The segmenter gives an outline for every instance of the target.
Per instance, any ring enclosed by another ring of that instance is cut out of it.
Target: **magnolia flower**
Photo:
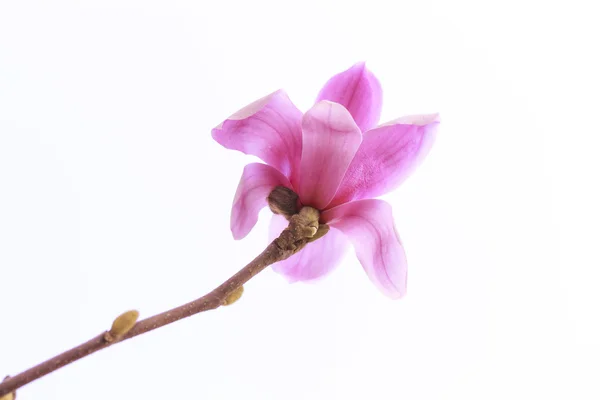
[[[252,103],[231,116],[212,131],[212,137],[224,147],[259,157],[266,163],[252,163],[245,167],[234,198],[231,216],[231,230],[236,240],[244,238],[256,224],[260,210],[267,205],[267,197],[278,185],[290,189],[299,196],[299,206],[312,206],[320,211],[320,222],[331,227],[328,233],[288,259],[275,264],[273,268],[293,282],[317,279],[331,272],[341,259],[349,239],[363,268],[372,282],[385,294],[393,298],[402,297],[406,292],[407,264],[403,247],[395,229],[391,206],[383,200],[373,199],[394,189],[402,183],[427,154],[433,142],[439,121],[437,114],[408,116],[377,126],[381,111],[382,95],[380,83],[362,62],[329,79],[319,94],[315,105],[303,114],[281,89]],[[288,223],[281,215],[273,215],[269,234],[274,239]]]

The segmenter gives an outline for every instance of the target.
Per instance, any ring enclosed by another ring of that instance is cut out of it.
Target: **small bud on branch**
[[[134,326],[139,316],[139,312],[135,310],[130,310],[119,315],[113,322],[111,329],[105,335],[105,339],[108,343],[118,339],[130,331]]]
[[[230,305],[238,301],[241,297],[244,291],[244,288],[245,287],[241,286],[237,288],[227,296],[223,302],[223,305],[226,306]]]

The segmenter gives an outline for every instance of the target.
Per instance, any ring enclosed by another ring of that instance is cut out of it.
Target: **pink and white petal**
[[[301,127],[302,113],[295,106],[284,91],[280,90],[260,99],[240,110],[212,130],[212,138],[226,148],[240,151],[244,153],[256,156],[277,169],[289,178],[292,172],[299,162],[301,153]]]
[[[364,62],[356,64],[349,69],[332,77],[325,85],[320,92],[316,101],[327,100],[332,101],[343,105],[350,112],[359,128],[364,132],[370,129],[378,123],[380,117],[382,105],[382,90],[379,82],[372,72],[367,69]]]
[[[267,198],[270,192],[277,186],[284,186],[291,189],[291,184],[285,176],[271,166],[259,163],[253,163],[245,167],[236,192],[234,199],[231,213],[230,226],[234,239],[237,240],[244,238],[252,229],[258,220],[258,215],[261,209],[267,205]]]
[[[362,133],[347,110],[339,104],[327,101],[321,101],[312,107],[304,116],[302,122],[302,152],[298,174],[298,181],[293,183],[297,189],[302,203],[317,209],[323,209],[333,198],[346,172],[360,145],[362,138]]]
[[[315,280],[325,276],[335,269],[341,260],[348,245],[348,241],[342,233],[335,229],[330,229],[328,233],[320,239],[306,245],[302,250],[288,258],[273,265],[273,270],[284,276],[289,282],[306,281]],[[273,215],[269,231],[270,240],[273,240],[279,236],[288,223],[281,215]]]
[[[356,255],[370,279],[383,293],[392,298],[400,298],[406,293],[407,263],[403,247],[395,229],[391,207],[386,201],[371,199],[344,204],[326,211],[322,214],[322,218],[330,227],[338,229],[348,237],[354,246]]]
[[[405,180],[427,155],[433,144],[439,123],[439,114],[406,116],[364,133],[362,144],[347,171],[335,197],[328,207],[329,208],[351,201],[380,196],[396,188]]]

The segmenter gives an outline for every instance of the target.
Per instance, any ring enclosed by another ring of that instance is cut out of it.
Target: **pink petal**
[[[354,246],[357,257],[370,279],[383,293],[392,298],[400,298],[406,293],[407,266],[406,259],[403,247],[397,234],[394,225],[391,206],[386,201],[371,199],[344,204],[326,211],[322,214],[322,218],[330,227],[338,229],[348,237]]]
[[[343,105],[350,112],[362,132],[366,131],[376,125],[379,120],[382,104],[382,91],[380,83],[374,75],[368,70],[364,62],[356,64],[349,69],[332,77],[325,85],[318,96],[317,101],[324,100],[329,100]]]
[[[243,108],[212,130],[212,135],[215,140],[224,147],[259,157],[268,164],[274,167],[287,176],[291,177],[291,172],[298,165],[301,152],[301,124],[302,114],[294,105],[283,91],[279,90]]]
[[[399,186],[421,162],[429,151],[433,143],[439,122],[438,114],[407,116],[383,125],[364,134],[362,143],[356,155],[348,169],[334,199],[327,207],[330,208],[350,201],[376,197],[392,190]]]
[[[342,258],[348,242],[342,233],[335,229],[330,229],[330,231],[322,237],[311,243],[309,243],[301,250],[289,258],[273,265],[273,269],[277,272],[285,276],[287,280],[291,282],[315,280],[329,274],[339,263]],[[273,215],[270,227],[270,240],[274,240],[289,223],[281,215]]]
[[[304,116],[302,122],[302,153],[298,175],[298,182],[293,184],[298,188],[298,193],[303,204],[319,209],[324,208],[331,200],[335,194],[343,178],[348,167],[361,143],[362,135],[348,111],[341,105],[327,101],[321,101],[312,107]]]
[[[291,185],[286,177],[271,166],[259,163],[253,163],[245,167],[234,198],[231,214],[230,226],[234,239],[237,240],[244,238],[252,229],[258,220],[258,215],[261,209],[267,205],[267,197],[274,187],[279,185],[291,188]]]

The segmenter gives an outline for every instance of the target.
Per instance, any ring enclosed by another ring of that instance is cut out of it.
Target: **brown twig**
[[[258,256],[246,266],[211,292],[191,302],[137,322],[132,328],[116,336],[112,330],[104,332],[86,342],[37,365],[0,383],[0,397],[12,392],[21,387],[58,369],[95,352],[119,342],[129,339],[198,313],[214,309],[229,303],[228,297],[237,291],[241,293],[240,288],[248,281],[271,264],[286,259],[301,249],[315,237],[320,237],[317,232],[322,236],[322,226],[318,225],[319,214],[317,210],[305,206],[299,213],[291,217],[289,226]],[[124,314],[116,319],[126,316],[130,317],[135,311]]]

